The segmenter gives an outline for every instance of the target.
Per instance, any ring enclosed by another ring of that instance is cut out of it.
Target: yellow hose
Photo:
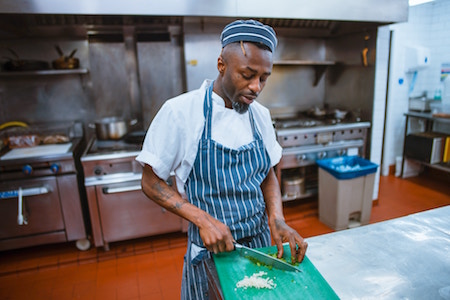
[[[11,122],[7,122],[0,125],[0,130],[2,130],[6,128],[15,126],[22,127],[27,127],[29,126],[25,123],[20,121],[9,121]]]

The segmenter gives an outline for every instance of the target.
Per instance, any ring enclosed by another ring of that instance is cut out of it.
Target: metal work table
[[[341,299],[450,299],[450,205],[396,219],[314,237],[307,239],[309,244],[307,256]]]

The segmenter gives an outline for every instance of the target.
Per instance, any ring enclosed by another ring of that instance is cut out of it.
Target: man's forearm
[[[146,165],[144,168],[142,180],[142,188],[147,197],[173,213],[199,226],[200,226],[205,218],[207,218],[206,214],[207,213],[193,205],[181,197],[179,193],[169,186],[165,181],[161,179],[155,174],[150,166]]]
[[[283,213],[281,195],[280,187],[275,173],[273,168],[271,168],[267,176],[263,182],[262,181],[261,187],[266,204],[266,208],[270,219],[273,221],[279,220],[284,222],[284,217]]]

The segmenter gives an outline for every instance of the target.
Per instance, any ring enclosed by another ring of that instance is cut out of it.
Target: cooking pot
[[[121,139],[124,135],[128,133],[130,126],[136,124],[137,120],[128,121],[122,118],[116,117],[107,117],[99,120],[95,122],[95,126],[97,138],[101,140],[116,140]]]
[[[48,63],[44,61],[34,60],[24,60],[20,59],[22,60],[10,60],[3,64],[3,67],[5,71],[32,71],[43,70],[47,70],[49,69],[49,65]]]
[[[284,178],[283,181],[283,185],[284,197],[289,198],[293,198],[298,197],[305,194],[305,182],[304,178],[300,177],[294,177],[290,178]]]
[[[8,61],[7,62],[3,64],[3,69],[6,71],[28,71],[45,70],[49,69],[49,65],[48,62],[39,60],[21,59],[15,51],[9,48],[6,49],[15,57],[15,59],[8,57],[4,57],[8,59]]]
[[[344,110],[335,109],[334,112],[334,117],[337,119],[342,120],[346,118],[348,112]]]
[[[67,56],[62,52],[61,48],[57,45],[55,47],[59,55],[60,55],[56,60],[52,61],[52,65],[54,69],[75,69],[79,68],[79,59],[74,57],[75,52],[76,53],[77,49],[75,49]]]

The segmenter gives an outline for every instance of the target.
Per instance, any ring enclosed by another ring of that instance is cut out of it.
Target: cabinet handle
[[[32,188],[22,189],[21,191],[22,196],[30,196],[41,195],[49,193],[51,191],[46,187],[35,187],[37,188]],[[17,198],[19,195],[19,190],[10,190],[8,191],[4,191],[0,192],[0,199]]]
[[[111,194],[124,192],[135,191],[141,190],[141,186],[140,184],[138,185],[134,185],[122,187],[107,187],[103,188],[103,193],[106,194]]]

